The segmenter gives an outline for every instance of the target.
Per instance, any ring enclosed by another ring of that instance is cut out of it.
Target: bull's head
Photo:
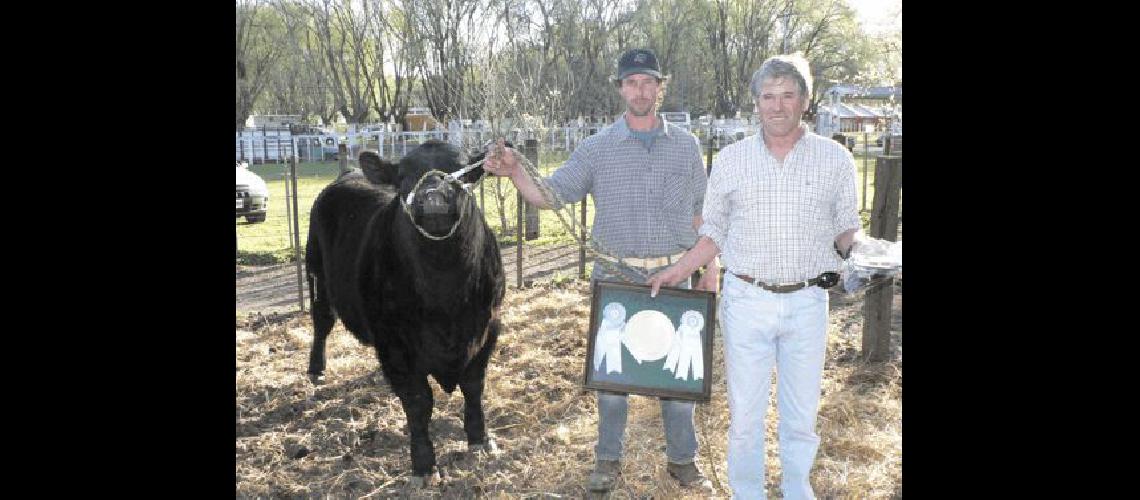
[[[398,192],[405,211],[424,236],[434,239],[443,239],[451,236],[464,218],[478,210],[469,196],[468,185],[477,182],[483,175],[482,167],[465,168],[483,158],[481,154],[471,158],[450,144],[438,141],[428,141],[411,152],[400,161],[398,173]]]

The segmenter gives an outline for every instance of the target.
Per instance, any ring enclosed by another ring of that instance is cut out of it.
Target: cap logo
[[[644,53],[637,53],[634,57],[634,62],[639,63],[644,63],[646,60],[646,54]]]

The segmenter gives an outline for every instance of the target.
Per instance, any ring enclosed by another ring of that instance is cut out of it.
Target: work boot
[[[667,463],[667,470],[672,477],[676,479],[684,487],[694,487],[711,493],[713,490],[711,482],[701,471],[694,462],[685,464]]]
[[[597,460],[595,468],[588,478],[587,489],[594,492],[605,492],[612,489],[620,472],[620,461],[616,460]]]

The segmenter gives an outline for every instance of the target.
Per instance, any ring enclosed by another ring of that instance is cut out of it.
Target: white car
[[[268,209],[269,193],[266,183],[258,175],[248,170],[247,162],[237,162],[236,175],[236,217],[239,218],[244,216],[249,223],[265,222]]]
[[[684,128],[689,129],[691,122],[689,114],[686,112],[660,112],[665,121],[675,124]]]

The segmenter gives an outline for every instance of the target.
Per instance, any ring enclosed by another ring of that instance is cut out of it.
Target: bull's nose
[[[439,214],[448,212],[448,205],[447,198],[442,192],[435,190],[431,190],[425,193],[424,198],[423,206],[425,214]]]

